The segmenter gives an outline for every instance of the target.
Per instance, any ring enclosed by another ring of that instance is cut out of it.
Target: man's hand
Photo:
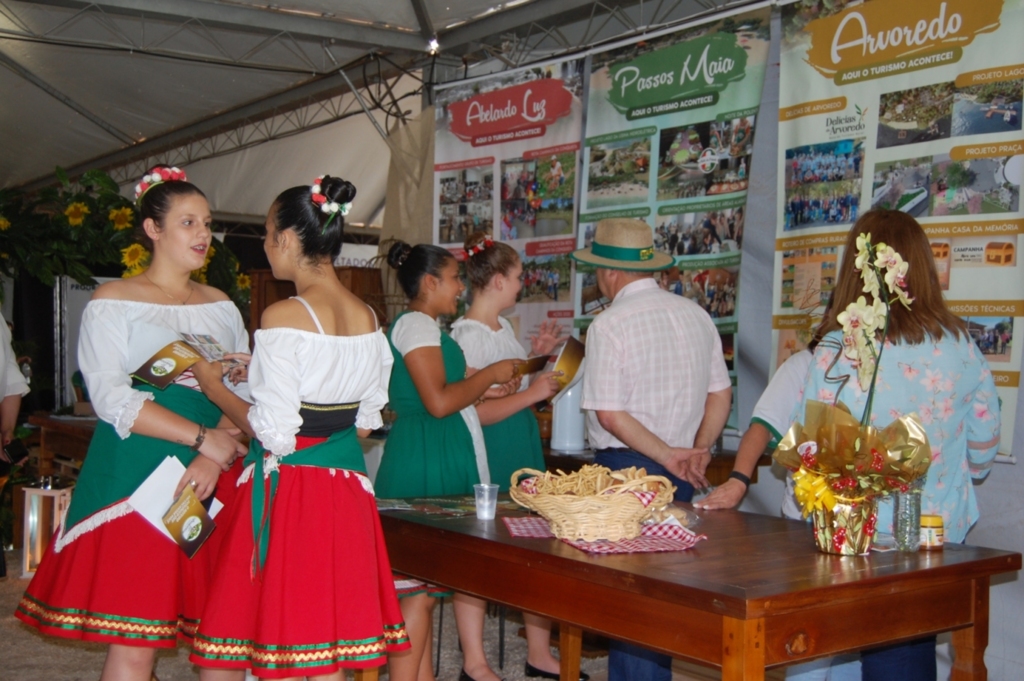
[[[694,507],[707,510],[726,509],[731,509],[737,507],[741,502],[746,494],[747,488],[745,484],[739,480],[735,479],[730,479],[716,488],[713,492],[703,499],[694,503]]]
[[[706,448],[697,448],[691,449],[674,447],[669,449],[669,455],[661,463],[675,476],[690,483],[697,489],[702,489],[710,486],[704,475],[707,466],[711,458],[710,451]]]

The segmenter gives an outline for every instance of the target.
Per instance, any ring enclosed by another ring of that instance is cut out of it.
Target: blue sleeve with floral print
[[[999,403],[989,365],[970,337],[956,338],[947,333],[943,339],[915,345],[886,343],[878,371],[871,423],[880,428],[907,414],[916,412],[927,433],[933,454],[922,496],[922,513],[943,515],[947,541],[961,542],[979,516],[972,478],[979,479],[986,476],[998,449],[1000,430]],[[855,370],[848,358],[841,356],[832,369],[828,370],[841,346],[841,332],[829,333],[816,350],[802,398],[794,409],[792,420],[802,420],[807,399],[814,399],[829,403],[839,400],[846,404],[856,418],[862,417],[867,395],[859,386]],[[879,505],[878,529],[882,532],[892,532],[892,501],[884,498]]]

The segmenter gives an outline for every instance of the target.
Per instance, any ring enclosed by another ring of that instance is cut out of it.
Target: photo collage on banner
[[[573,305],[570,254],[576,243],[576,192],[581,132],[584,59],[580,58],[549,63],[436,88],[434,242],[452,251],[461,260],[465,260],[464,239],[479,230],[517,250],[523,265],[523,289],[515,309],[505,313],[522,345],[529,351],[529,338],[545,320],[560,320],[565,331],[572,327]]]
[[[586,128],[582,153],[579,247],[589,246],[599,219],[628,217],[643,219],[652,227],[655,249],[673,256],[676,265],[657,276],[662,288],[695,301],[709,313],[718,328],[735,392],[736,376],[734,364],[738,318],[739,277],[751,159],[770,39],[769,10],[765,8],[634,40],[591,55]],[[575,304],[578,328],[584,329],[610,302],[599,294],[594,269],[578,265]],[[738,429],[737,403],[735,399],[727,428]]]
[[[846,235],[860,213],[873,207],[900,210],[916,218],[927,232],[948,307],[962,317],[991,368],[1002,404],[1002,456],[1011,452],[1021,362],[1020,344],[1012,341],[1024,311],[1024,268],[1017,266],[1024,219],[1019,199],[1024,167],[1024,136],[1021,122],[1024,93],[1024,0],[903,0],[897,13],[887,1],[802,0],[782,7],[778,197],[779,203],[773,295],[773,369],[807,344],[835,284]]]

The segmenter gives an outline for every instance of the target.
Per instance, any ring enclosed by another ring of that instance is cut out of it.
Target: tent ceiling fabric
[[[386,189],[390,155],[390,148],[365,115],[359,115],[284,139],[271,141],[240,151],[192,164],[188,169],[189,179],[203,189],[216,212],[263,218],[275,196],[291,186],[311,184],[318,175],[325,173],[342,177],[356,185],[357,195],[350,212],[345,219],[348,224],[380,223],[379,215]],[[414,90],[421,84],[412,77],[404,77],[395,86],[396,97]],[[402,100],[408,102],[413,116],[418,116],[420,108],[417,98]],[[385,115],[378,110],[373,113],[381,125],[385,125]]]
[[[678,0],[656,4],[653,14],[638,0],[513,0],[501,3],[487,0],[147,0],[0,0],[0,92],[4,92],[4,106],[0,108],[0,131],[7,152],[0,157],[0,187],[30,186],[52,181],[53,168],[120,167],[134,159],[151,158],[186,143],[232,132],[237,127],[346,92],[345,82],[333,73],[371,54],[381,54],[393,64],[413,70],[432,63],[426,53],[427,38],[437,34],[442,50],[437,72],[460,77],[465,71],[459,55],[471,53],[469,64],[486,56],[480,41],[491,41],[486,53],[501,52],[509,35],[518,61],[535,49],[551,52],[573,48],[559,31],[578,21],[582,38],[637,27],[626,15],[638,7],[641,26],[663,13],[664,21],[740,0]],[[548,42],[540,46],[517,41],[530,34]],[[546,32],[542,22],[558,22],[559,32]],[[348,70],[358,84],[358,66]]]

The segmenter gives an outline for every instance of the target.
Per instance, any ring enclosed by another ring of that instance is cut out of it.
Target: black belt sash
[[[324,405],[301,402],[299,413],[303,421],[297,434],[305,437],[325,438],[354,426],[360,403],[353,403]]]

